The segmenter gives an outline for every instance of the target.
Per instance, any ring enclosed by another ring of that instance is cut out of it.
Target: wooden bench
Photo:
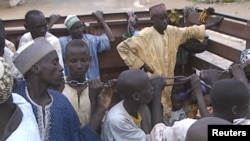
[[[101,78],[104,81],[112,79],[117,77],[120,72],[128,68],[120,57],[115,47],[123,40],[122,35],[127,32],[127,13],[111,13],[109,14],[104,14],[104,18],[114,34],[116,41],[111,43],[111,50],[100,54],[99,55]],[[242,18],[229,15],[222,13],[216,13],[215,11],[214,15],[208,18],[208,23],[215,20],[214,16],[224,16],[224,20],[219,27],[215,27],[211,29],[212,31],[236,38],[241,39],[246,42],[245,48],[250,48],[250,24],[249,19]],[[220,61],[226,60],[234,62],[238,62],[241,50],[237,46],[231,47],[227,44],[223,44],[219,41],[217,41],[210,39],[208,47],[207,52],[218,56],[223,59]],[[190,54],[188,58],[188,63],[180,66],[177,65],[176,69],[178,74],[187,75],[193,73],[193,70],[198,70],[211,68],[220,69],[226,69],[219,65],[209,61],[206,59],[199,57],[194,54]],[[23,28],[24,20],[22,19],[15,19],[3,21],[6,28],[7,35],[7,39],[8,39],[14,42],[16,38],[20,36],[25,33],[25,29]],[[101,24],[97,22],[95,17],[92,15],[78,15],[81,20],[88,24],[87,30],[89,34],[99,35],[104,32]],[[66,17],[61,17],[57,24],[54,25],[51,32],[58,37],[68,35],[68,33],[63,23]],[[144,11],[135,12],[139,19],[138,24],[138,28],[140,29],[147,26],[151,26],[151,22],[150,20],[149,13]],[[187,15],[186,27],[195,24],[201,24],[197,21],[201,9],[196,9],[196,11],[189,11]],[[181,8],[176,10],[181,14],[183,14]]]

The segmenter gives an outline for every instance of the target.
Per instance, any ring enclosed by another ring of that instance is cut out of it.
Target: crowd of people
[[[98,57],[99,53],[111,50],[111,42],[115,41],[115,37],[103,17],[103,11],[97,11],[92,13],[103,26],[104,31],[103,35],[93,35],[85,32],[86,26],[76,15],[68,15],[64,22],[66,28],[69,33],[69,36],[57,37],[49,32],[59,15],[53,15],[51,20],[48,24],[42,11],[36,10],[31,10],[26,13],[24,26],[27,32],[13,43],[7,40],[4,25],[0,21],[0,108],[2,112],[0,116],[0,140],[7,141],[98,141],[161,141],[165,140],[176,141],[184,141],[207,140],[207,124],[221,124],[225,125],[238,124],[249,124],[248,118],[250,117],[249,106],[249,92],[250,50],[244,50],[240,58],[241,62],[232,64],[228,72],[232,77],[225,78],[220,71],[210,69],[201,71],[200,75],[195,73],[189,76],[188,82],[192,87],[186,91],[182,91],[177,87],[167,86],[166,76],[174,76],[178,48],[190,39],[206,40],[205,30],[218,25],[223,21],[223,17],[217,17],[213,23],[183,27],[169,25],[166,6],[161,3],[149,8],[152,23],[152,27],[145,27],[117,45],[117,51],[129,69],[122,72],[108,87],[101,81]],[[192,46],[185,46],[186,49],[195,48]]]

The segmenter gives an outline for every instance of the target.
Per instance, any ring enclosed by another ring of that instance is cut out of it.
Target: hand
[[[58,14],[51,14],[49,17],[50,22],[49,20],[49,22],[53,24],[54,24],[59,20],[61,16]]]
[[[153,75],[154,71],[146,64],[144,64],[141,68],[143,71],[152,73]]]
[[[101,92],[98,96],[98,106],[99,106],[107,110],[110,108],[111,102],[113,98],[113,93],[114,95],[112,88],[105,88],[104,90],[103,88]]]
[[[221,71],[219,70],[213,69],[209,69],[207,70],[201,70],[200,73],[200,79],[206,83],[207,84],[211,86],[217,81],[219,80],[219,75]]]
[[[207,24],[205,26],[206,29],[209,29],[215,26],[218,26],[220,23],[221,25],[221,23],[224,18],[223,16],[217,16],[215,22]]]
[[[192,74],[191,77],[191,84],[194,90],[201,89],[201,84],[199,76],[196,74]]]
[[[95,79],[89,80],[88,85],[89,83],[89,94],[90,100],[95,101],[97,96],[101,91],[103,88],[103,82],[99,79],[101,78],[99,78]]]
[[[160,93],[159,94],[160,96],[163,89],[164,89],[166,85],[166,81],[163,75],[159,75],[155,74],[156,75],[152,75],[150,79],[151,85],[153,87],[153,91],[157,93],[157,95],[159,91]]]
[[[92,14],[96,17],[99,19],[97,20],[103,21],[104,20],[103,16],[103,12],[98,10],[98,11],[93,12]]]
[[[224,17],[222,16],[217,16],[216,19],[215,24],[216,26],[220,24],[221,24],[222,20],[223,22]]]
[[[231,71],[235,79],[237,79],[241,81],[247,85],[248,81],[245,73],[244,70],[243,66],[240,64],[232,64],[234,65],[230,66],[229,70]]]

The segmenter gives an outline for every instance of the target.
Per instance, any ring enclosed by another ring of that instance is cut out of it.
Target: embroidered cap
[[[4,103],[8,100],[10,96],[12,91],[13,81],[13,80],[9,66],[5,60],[4,58],[0,57],[0,104]]]
[[[248,60],[250,60],[250,49],[247,49],[243,50],[241,54],[240,59],[241,64],[246,64],[244,63]]]
[[[79,18],[75,15],[68,15],[65,20],[64,23],[67,29],[70,30],[74,23],[75,24],[77,22],[81,22]]]
[[[56,50],[55,49],[44,37],[39,37],[34,40],[34,42],[25,44],[25,45],[20,48],[15,54],[13,58],[14,61],[13,62],[18,70],[24,75],[31,67],[39,61],[45,56],[51,52]]]
[[[167,13],[167,8],[166,10],[165,4],[161,3],[156,5],[155,5],[149,8],[149,12],[151,17],[158,14]]]

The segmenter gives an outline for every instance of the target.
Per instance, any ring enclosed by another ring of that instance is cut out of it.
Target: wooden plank
[[[250,39],[246,40],[246,48],[249,49],[250,47]],[[248,25],[250,28],[250,21],[248,21],[247,23],[247,27]]]
[[[128,17],[126,12],[117,12],[115,13],[104,13],[104,15],[103,16],[105,21],[112,21],[127,20]],[[4,25],[6,28],[13,27],[23,27],[24,23],[24,16],[22,19],[18,19],[4,20],[2,21]],[[91,14],[86,14],[82,15],[77,15],[81,21],[86,22],[95,22],[97,21],[96,17]],[[150,16],[148,11],[136,11],[135,13],[138,18],[141,19],[150,19]],[[56,24],[63,24],[67,16],[61,16],[59,20]],[[174,9],[180,14],[184,13],[183,12],[183,9]],[[47,20],[49,20],[49,17],[46,17]],[[170,10],[167,11],[170,12]]]
[[[104,13],[104,15],[103,16],[105,21],[114,21],[123,20],[127,20],[128,17],[126,12],[122,12],[118,13]],[[23,27],[24,23],[24,18],[22,19],[18,19],[4,20],[2,21],[4,25],[6,28],[13,27]],[[97,18],[91,14],[88,14],[84,15],[77,15],[81,21],[88,22],[96,22],[97,20]],[[150,16],[148,11],[139,11],[134,13],[139,17],[137,18],[145,18],[150,19]],[[56,24],[63,24],[65,19],[66,19],[66,16],[61,16],[59,20]],[[46,17],[47,20],[50,20],[48,19],[50,18]]]
[[[250,39],[250,27],[245,24],[237,22],[224,19],[220,25],[212,28],[210,29],[212,30],[232,36],[247,40]],[[189,25],[192,24],[190,25],[196,24],[200,24],[198,20],[199,14],[199,13],[192,12],[188,12],[187,17],[187,19],[189,23]],[[211,16],[211,17],[208,18],[208,23],[214,22],[216,19],[216,18]]]
[[[240,17],[238,14],[237,16],[235,15],[224,13],[220,11],[221,12],[214,11],[213,15],[214,13],[214,15],[223,16],[223,17],[235,20],[243,22],[247,22],[250,21],[250,19],[245,17]],[[204,10],[204,8],[202,9],[198,7],[194,9],[198,12],[200,12]]]
[[[229,60],[233,62],[239,62],[239,58],[240,58],[241,51],[236,49],[220,43],[212,40],[209,40],[207,49],[206,50],[211,52],[217,55]]]
[[[216,65],[209,62],[201,58],[199,58],[193,55],[189,55],[188,62],[187,66],[188,65],[191,66],[199,70],[206,69],[215,69],[222,70],[224,69],[219,66],[216,66]]]

